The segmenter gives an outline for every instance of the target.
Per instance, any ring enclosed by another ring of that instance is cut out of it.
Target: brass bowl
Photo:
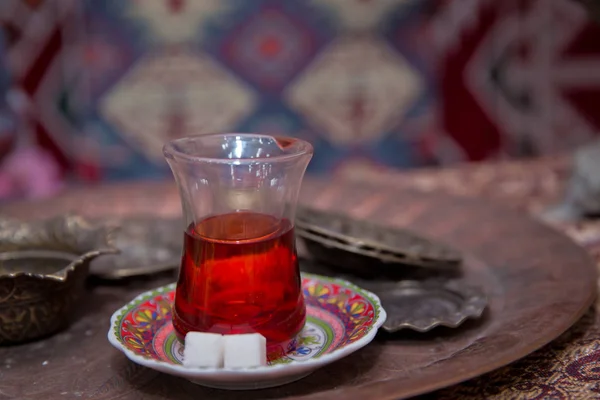
[[[21,343],[47,336],[67,326],[76,310],[76,306],[83,293],[85,280],[88,274],[90,261],[98,256],[118,252],[111,245],[111,227],[94,227],[80,217],[72,216],[63,216],[44,221],[27,223],[10,220],[0,220],[0,345]]]

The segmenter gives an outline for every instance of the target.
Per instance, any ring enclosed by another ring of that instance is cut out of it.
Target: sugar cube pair
[[[215,368],[245,368],[266,365],[266,341],[265,337],[259,334],[244,334],[224,335],[211,333],[193,332],[189,332],[185,338],[184,358],[183,365],[188,368],[204,368],[208,367]]]

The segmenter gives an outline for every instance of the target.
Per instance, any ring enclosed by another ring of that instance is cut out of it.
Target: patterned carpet
[[[584,8],[574,0],[307,0],[289,1],[267,0],[155,0],[133,1],[109,0],[2,0],[0,7],[0,92],[7,94],[0,97],[0,197],[20,196],[37,197],[55,192],[63,179],[94,181],[157,178],[170,176],[160,150],[164,142],[176,137],[218,131],[279,133],[307,139],[316,147],[309,174],[334,174],[364,168],[383,170],[446,165],[464,161],[492,160],[552,154],[573,148],[592,139],[600,126],[596,105],[600,99],[600,27],[590,20]],[[2,159],[9,153],[28,162]],[[55,182],[44,187],[38,182]]]

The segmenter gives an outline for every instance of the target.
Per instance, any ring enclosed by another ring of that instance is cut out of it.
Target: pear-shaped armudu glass
[[[290,346],[305,323],[306,310],[302,293],[294,233],[294,218],[300,186],[307,166],[312,156],[313,148],[308,142],[293,138],[254,134],[213,134],[176,139],[164,145],[164,154],[176,181],[180,194],[185,225],[184,245],[173,310],[173,324],[178,337],[182,340],[189,331],[223,333],[221,334],[259,333],[266,337],[268,346]]]

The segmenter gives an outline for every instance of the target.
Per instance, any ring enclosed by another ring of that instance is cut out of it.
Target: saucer
[[[175,283],[142,294],[112,314],[108,338],[112,345],[123,352],[129,359],[140,365],[189,380],[194,383],[213,388],[237,390],[259,389],[283,385],[301,379],[318,369],[344,357],[369,344],[386,319],[386,313],[376,295],[344,280],[303,273],[302,284],[307,310],[307,318],[305,326],[295,341],[295,350],[280,349],[279,355],[268,354],[272,361],[266,366],[242,369],[212,368],[191,369],[183,367],[183,346],[176,338],[171,321],[172,315],[171,307],[174,299]]]

